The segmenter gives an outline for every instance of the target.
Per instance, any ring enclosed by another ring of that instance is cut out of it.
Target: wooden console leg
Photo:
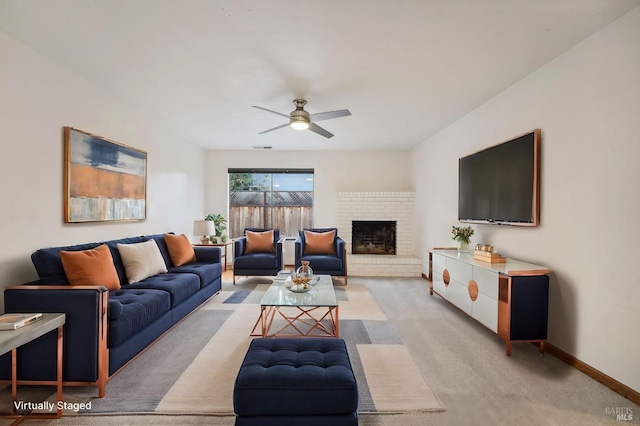
[[[511,341],[507,341],[506,344],[506,354],[507,356],[511,356]]]

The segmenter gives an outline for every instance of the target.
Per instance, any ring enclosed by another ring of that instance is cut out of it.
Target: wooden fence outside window
[[[228,224],[229,236],[235,238],[242,236],[245,228],[270,228],[279,229],[281,237],[288,236],[296,237],[301,229],[313,227],[313,191],[230,191],[230,208]]]

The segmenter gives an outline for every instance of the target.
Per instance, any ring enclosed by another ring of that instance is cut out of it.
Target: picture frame
[[[146,220],[146,208],[147,152],[71,127],[64,127],[64,223]]]

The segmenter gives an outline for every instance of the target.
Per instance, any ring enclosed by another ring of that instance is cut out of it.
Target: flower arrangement
[[[474,233],[474,229],[469,226],[465,227],[452,226],[452,230],[451,232],[453,236],[452,238],[453,240],[468,244],[470,243],[470,238]]]

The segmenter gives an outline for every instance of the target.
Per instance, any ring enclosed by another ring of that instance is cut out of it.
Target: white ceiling
[[[103,88],[165,122],[189,140],[210,149],[250,149],[255,145],[284,149],[325,149],[336,150],[381,149],[410,149],[640,4],[640,0],[230,0],[0,0],[0,29]],[[286,123],[284,118],[250,107],[256,105],[287,114],[294,109],[292,99],[300,97],[308,100],[306,111],[314,113],[347,108],[353,115],[318,123],[336,136],[328,139],[308,131],[296,131],[287,127],[261,136],[259,132]]]

